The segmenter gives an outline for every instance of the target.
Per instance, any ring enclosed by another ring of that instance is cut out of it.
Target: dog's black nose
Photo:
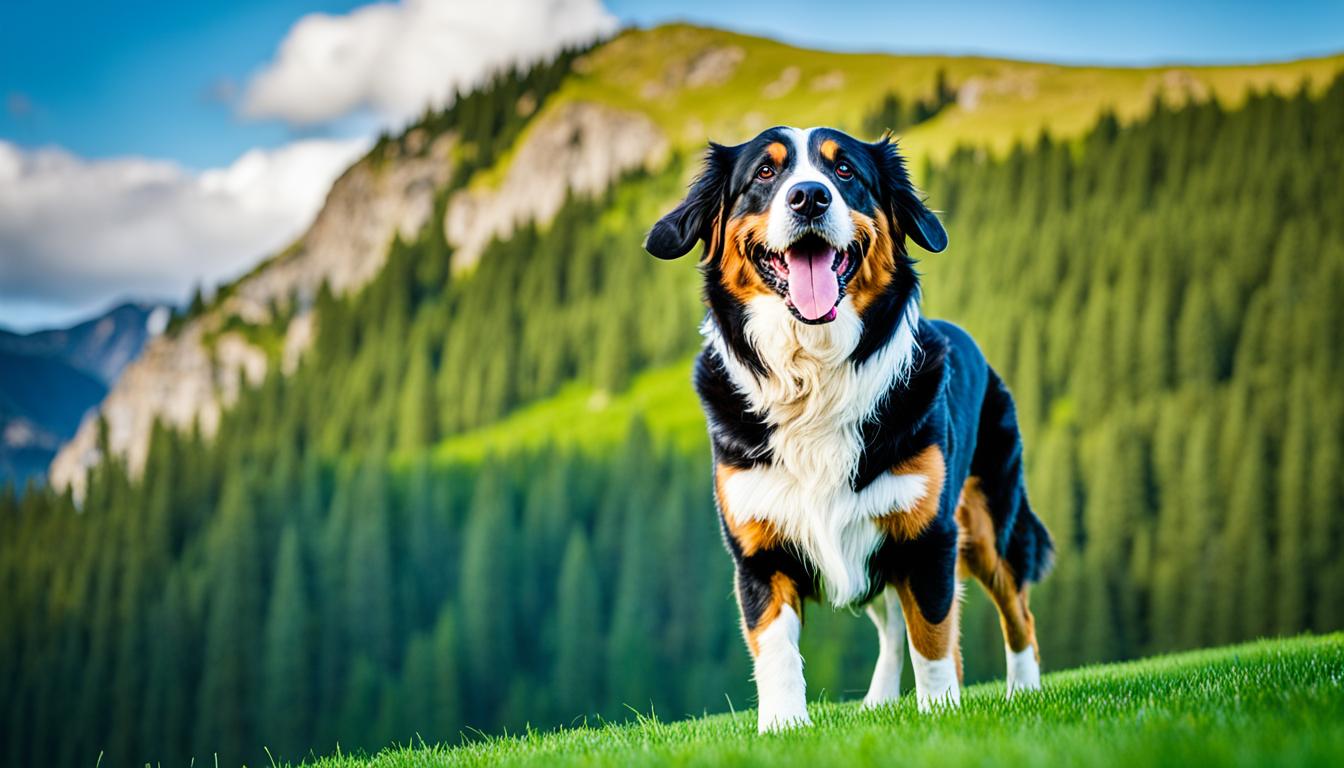
[[[815,218],[825,213],[831,201],[830,194],[825,185],[814,181],[806,181],[794,185],[789,191],[786,199],[790,208],[800,215],[808,219]]]

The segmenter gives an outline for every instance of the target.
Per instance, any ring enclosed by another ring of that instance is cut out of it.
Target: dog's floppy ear
[[[896,219],[902,231],[924,249],[931,252],[941,252],[947,247],[948,239],[945,229],[935,214],[926,207],[911,183],[902,157],[895,141],[888,137],[870,146],[882,177],[883,194],[886,208]]]
[[[711,143],[705,157],[703,168],[684,200],[655,224],[645,239],[644,247],[653,256],[667,260],[679,258],[691,251],[699,240],[710,241],[711,231],[720,209],[724,206],[737,148]]]

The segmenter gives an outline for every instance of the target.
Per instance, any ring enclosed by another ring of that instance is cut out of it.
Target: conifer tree
[[[488,712],[497,704],[498,686],[490,684],[497,670],[508,666],[514,647],[514,628],[509,610],[500,610],[496,600],[513,576],[505,554],[513,545],[511,534],[512,511],[502,478],[497,471],[487,471],[479,478],[464,532],[457,604],[461,621],[463,655],[468,681],[467,691],[472,712]]]
[[[656,590],[654,576],[642,551],[649,545],[648,510],[646,506],[627,509],[623,527],[624,533],[608,638],[608,667],[606,678],[616,699],[642,710],[651,700],[655,659],[652,644]],[[630,481],[637,484],[640,480],[631,476]]]
[[[1092,648],[1102,658],[1122,658],[1133,652],[1143,641],[1138,591],[1129,568],[1135,537],[1140,528],[1141,512],[1147,505],[1143,495],[1146,481],[1141,450],[1129,424],[1112,422],[1103,428],[1094,461],[1096,477],[1091,481],[1085,512],[1089,568],[1102,585],[1089,585],[1099,598],[1099,605],[1088,606],[1087,622],[1102,624],[1109,629],[1097,637],[1102,646]]]
[[[312,671],[309,667],[308,601],[299,535],[293,524],[286,527],[280,539],[265,626],[264,669],[261,709],[265,713],[259,733],[274,755],[297,759],[311,743],[306,720],[312,707],[310,685]]]
[[[397,721],[400,728],[407,729],[427,740],[434,738],[436,729],[434,721],[435,671],[433,642],[428,634],[415,634],[406,647],[397,694]]]
[[[592,711],[594,701],[600,701],[601,680],[599,672],[603,655],[598,586],[585,536],[581,530],[573,530],[565,549],[555,595],[557,643],[552,688],[556,697],[556,710],[562,721]]]
[[[434,663],[434,676],[432,680],[432,724],[437,738],[451,741],[461,733],[463,726],[468,724],[463,707],[464,697],[462,688],[463,682],[460,672],[461,655],[457,632],[453,619],[452,604],[447,604],[433,629],[432,648]]]
[[[1182,464],[1183,483],[1175,492],[1183,501],[1183,512],[1187,517],[1182,527],[1184,534],[1180,548],[1188,557],[1182,569],[1188,580],[1184,593],[1173,598],[1180,603],[1181,627],[1179,633],[1182,647],[1198,647],[1214,641],[1215,610],[1214,603],[1222,576],[1218,539],[1226,513],[1225,495],[1219,492],[1216,475],[1217,461],[1217,435],[1214,417],[1209,414],[1200,414],[1195,419]]]
[[[401,392],[398,414],[397,447],[400,451],[410,452],[427,447],[434,440],[437,417],[429,351],[416,344],[412,344],[414,350]]]
[[[1269,531],[1265,522],[1273,503],[1268,475],[1266,440],[1263,428],[1257,419],[1253,418],[1236,466],[1236,473],[1229,493],[1226,528],[1223,533],[1219,564],[1222,577],[1216,605],[1219,640],[1224,642],[1255,638],[1268,631],[1272,625],[1271,607],[1272,571],[1268,548]]]
[[[1309,558],[1308,527],[1310,483],[1309,470],[1309,405],[1314,398],[1304,379],[1294,378],[1288,405],[1288,416],[1280,452],[1276,484],[1277,494],[1274,506],[1263,511],[1265,518],[1277,520],[1277,530],[1273,572],[1275,620],[1273,627],[1280,634],[1290,635],[1309,625],[1308,575],[1326,565]]]
[[[350,653],[367,655],[368,661],[379,671],[392,669],[397,659],[397,648],[395,610],[397,603],[396,581],[393,577],[392,546],[385,475],[377,455],[364,462],[357,475],[345,573],[346,609],[349,613],[344,623],[349,629]]]
[[[1317,615],[1312,627],[1322,632],[1344,627],[1344,558],[1339,557],[1340,548],[1344,545],[1344,477],[1338,470],[1344,460],[1344,448],[1341,444],[1344,422],[1340,417],[1340,410],[1337,402],[1333,415],[1318,422],[1315,434],[1312,462],[1312,484],[1310,496],[1311,561],[1321,564],[1313,604]]]
[[[1192,280],[1188,285],[1178,318],[1176,334],[1177,370],[1180,382],[1191,385],[1208,385],[1216,381],[1218,364],[1217,359],[1218,329],[1213,305],[1204,282],[1200,280]]]
[[[256,716],[259,689],[257,628],[263,620],[261,571],[257,560],[261,549],[255,536],[256,519],[247,490],[247,477],[239,473],[225,488],[219,507],[214,557],[210,565],[212,591],[208,600],[201,685],[197,704],[196,749],[197,755],[218,755],[221,762],[247,762],[260,752]]]

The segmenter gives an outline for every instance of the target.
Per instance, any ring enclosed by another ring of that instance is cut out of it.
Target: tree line
[[[248,388],[212,438],[156,427],[144,475],[133,479],[115,459],[94,468],[83,507],[48,489],[0,492],[0,749],[9,764],[180,763],[217,754],[225,764],[354,749],[374,750],[392,741],[456,741],[462,734],[628,716],[631,708],[665,717],[751,706],[748,663],[736,622],[729,567],[712,509],[708,448],[688,452],[660,444],[637,422],[618,451],[547,448],[468,463],[435,460],[432,448],[442,438],[481,426],[576,379],[617,392],[640,369],[682,360],[696,348],[697,276],[688,263],[656,263],[639,249],[644,229],[680,191],[687,157],[660,173],[629,175],[596,199],[572,199],[549,226],[527,226],[491,247],[472,272],[454,275],[436,215],[418,239],[394,242],[384,271],[355,296],[318,296],[319,337],[297,371]],[[1156,103],[1151,117],[1129,125],[1107,116],[1077,143],[1042,138],[999,159],[968,148],[918,177],[953,235],[949,251],[923,260],[926,314],[957,320],[973,332],[1018,397],[1033,504],[1056,535],[1057,572],[1032,594],[1047,669],[1279,633],[1344,628],[1344,477],[1344,394],[1336,384],[1344,366],[1344,144],[1344,79],[1319,94],[1254,94],[1236,111],[1211,101],[1173,110]],[[813,608],[803,637],[811,692],[834,699],[861,696],[877,648],[866,620]],[[969,678],[1000,676],[1002,649],[992,609],[972,593],[963,632]]]

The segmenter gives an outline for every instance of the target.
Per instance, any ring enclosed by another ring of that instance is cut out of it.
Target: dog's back
[[[951,451],[949,478],[968,478],[983,496],[993,528],[995,553],[1008,565],[1019,587],[1038,581],[1048,572],[1052,560],[1053,545],[1047,530],[1030,507],[1023,475],[1022,459],[1023,451],[1014,401],[1003,381],[992,368],[970,335],[955,324],[945,321],[926,321],[927,332],[938,334],[946,342],[948,372],[947,393],[953,441],[962,443]]]

